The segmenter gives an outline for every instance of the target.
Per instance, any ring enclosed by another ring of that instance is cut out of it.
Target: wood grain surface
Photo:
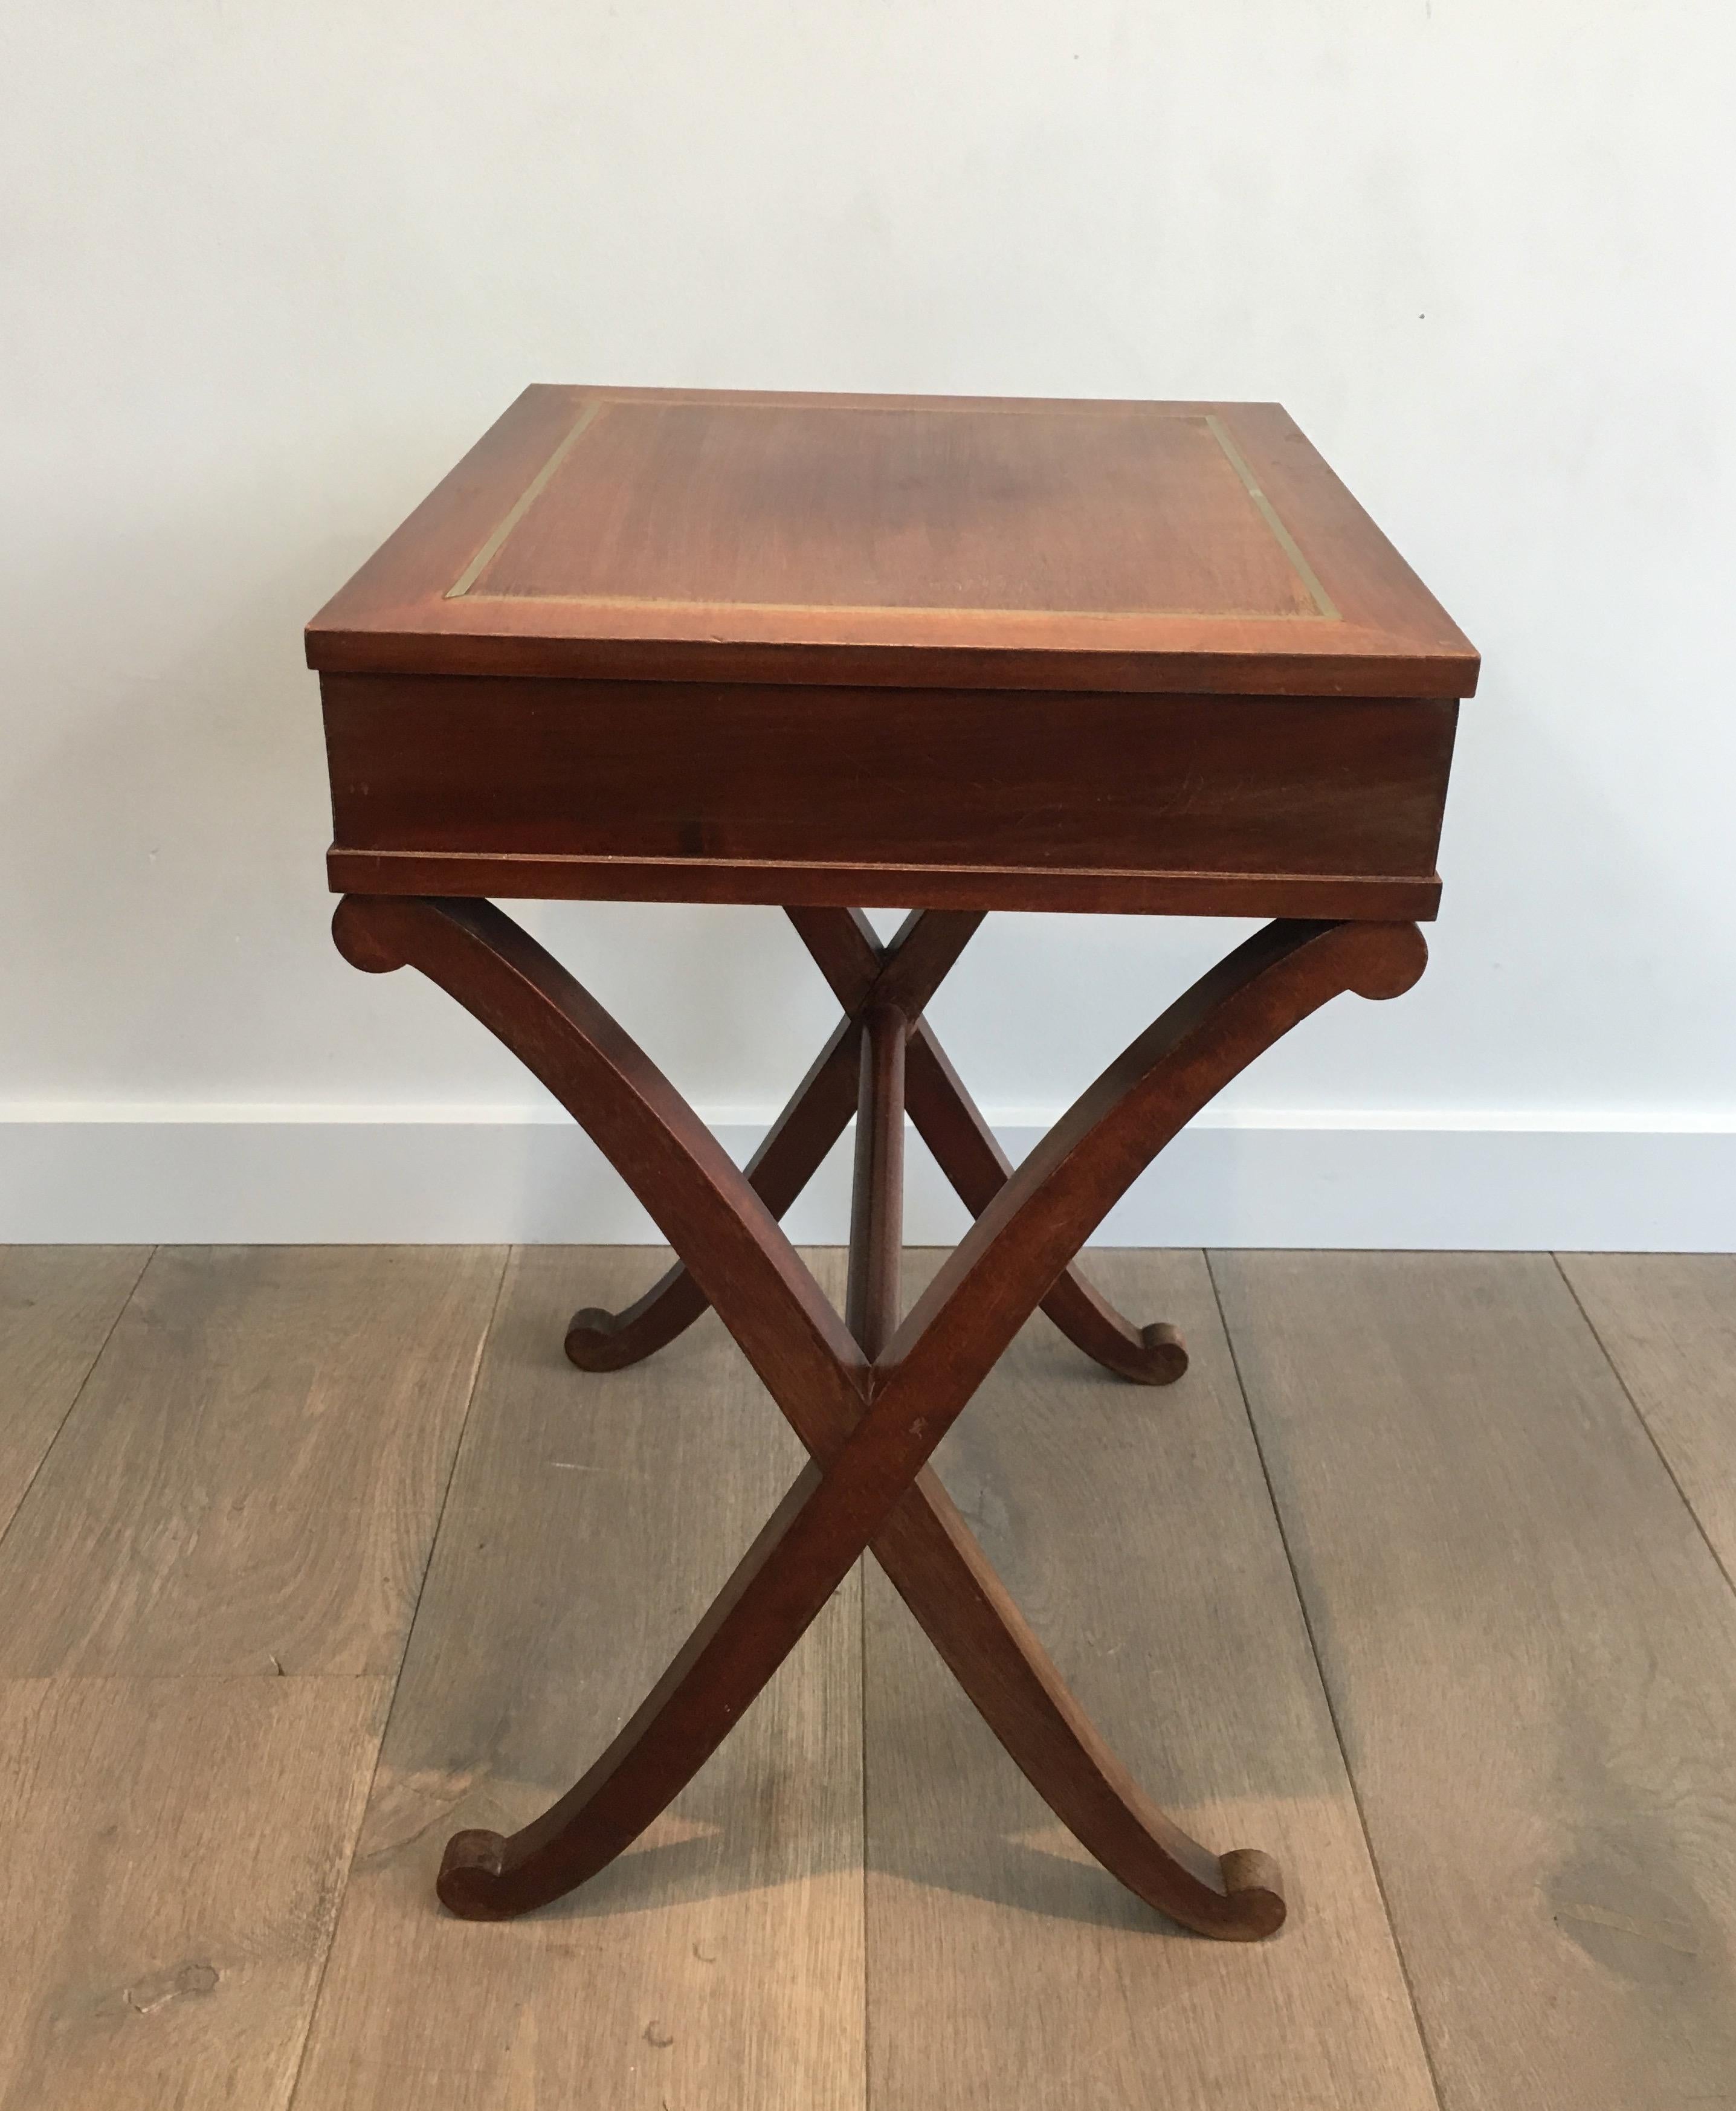
[[[1096,402],[533,387],[308,625],[308,664],[319,670],[335,822],[328,880],[346,894],[674,900],[1413,920],[1436,911],[1434,864],[1460,700],[1475,691],[1478,655],[1279,406]]]
[[[1560,1255],[1563,1272],[1729,1578],[1736,1579],[1736,1256],[1711,1255]]]
[[[1336,613],[1281,529],[1261,511],[1213,415],[1153,407],[1143,413],[897,404],[844,411],[819,403],[595,397],[537,491],[479,565],[469,566],[448,593],[804,608],[1220,614],[1332,620]]]
[[[1247,1849],[1222,1857],[1196,1843],[1140,1791],[1073,1703],[955,1510],[920,1481],[928,1459],[1051,1285],[1147,1163],[1257,1055],[1338,993],[1388,1000],[1413,986],[1427,960],[1415,925],[1275,924],[1251,936],[1180,995],[1092,1083],[1024,1160],[943,1263],[871,1368],[743,1174],[642,1050],[554,959],[495,904],[347,897],[333,921],[338,948],[360,970],[388,974],[414,964],[507,1045],[584,1127],[684,1257],[811,1455],[642,1703],[565,1793],[514,1834],[469,1826],[448,1839],[437,1887],[442,1901],[464,1918],[494,1920],[536,1909],[576,1889],[634,1842],[692,1782],[870,1546],[958,1679],[1051,1808],[1134,1893],[1193,1929],[1243,1941],[1275,1933],[1284,1911],[1271,1858]]]
[[[1736,1594],[1732,1593],[1552,1259],[1547,1255],[1214,1255],[1233,1342],[1447,2111],[1679,2111],[1736,2100]]]
[[[88,1376],[149,1256],[148,1247],[0,1246],[0,1533],[4,1532]]]
[[[90,1678],[0,1681],[0,2107],[9,2111],[278,2111],[288,2103],[377,1747],[391,1682],[384,1677]]]
[[[619,1305],[655,1278],[666,1255],[539,1248],[515,1255],[401,1682],[298,2094],[296,2111],[598,2104],[623,2111],[679,2107],[857,2107],[863,2102],[859,1598],[851,1578],[714,1759],[641,1843],[568,1900],[511,1925],[461,1922],[440,1911],[433,1889],[446,1838],[461,1827],[511,1830],[534,1815],[625,1718],[782,1491],[802,1454],[713,1314],[647,1364],[617,1374],[580,1374],[563,1357],[562,1332],[576,1296]],[[829,1290],[842,1291],[842,1266],[828,1258]]]
[[[307,629],[308,664],[323,670],[730,682],[805,682],[1459,698],[1475,688],[1475,651],[1278,405],[811,395],[535,386],[527,390]]]
[[[1135,1773],[1193,1834],[1219,1849],[1256,1845],[1278,1856],[1293,1911],[1284,1932],[1261,1945],[1220,1945],[1185,1935],[1124,1891],[1057,1825],[968,1706],[883,1577],[867,1570],[865,1693],[870,2068],[875,2105],[1289,2105],[1425,2111],[1436,2100],[1200,1255],[1093,1255],[1093,1272],[1117,1302],[1168,1313],[1188,1336],[1193,1360],[1187,1376],[1159,1396],[1097,1372],[1039,1320],[1027,1325],[939,1454],[940,1474],[1070,1680]],[[909,1262],[915,1281],[933,1269],[926,1255]]]
[[[1237,913],[1411,916],[1432,912],[1438,888],[1434,869],[1458,710],[1452,701],[1072,695],[1045,692],[328,675],[321,683],[334,820],[334,877],[413,867],[423,892],[457,892],[491,860],[511,867],[490,892],[645,892],[658,869],[677,896],[805,902],[816,878],[854,874],[862,899],[930,901],[938,888],[975,888],[972,907],[1146,909],[1161,887],[1224,888]],[[353,892],[404,892],[358,880]]]
[[[393,1673],[400,1658],[505,1258],[498,1250],[322,1248],[161,1250],[153,1259],[0,1546],[0,1676],[120,1673]]]
[[[1092,1865],[1025,1786],[875,1568],[844,1589],[738,1730],[650,1836],[567,1901],[505,1927],[450,1919],[431,1896],[443,1841],[458,1825],[518,1823],[611,1736],[791,1475],[796,1446],[713,1316],[631,1371],[581,1375],[561,1353],[571,1306],[630,1303],[667,1253],[534,1251],[512,1262],[375,1777],[391,1675],[251,1677],[273,1621],[352,1657],[361,1572],[343,1566],[350,1539],[390,1563],[412,1511],[400,1361],[437,1420],[467,1298],[487,1328],[500,1256],[358,1254],[362,1293],[307,1256],[167,1255],[152,1264],[0,1549],[6,1621],[68,1674],[0,1679],[0,2111],[639,2107],[1188,2106],[1188,2111],[1676,2111],[1736,2101],[1736,1604],[1678,1484],[1716,1539],[1736,1261],[1702,1257],[1571,1257],[1522,1256],[1216,1255],[1234,1364],[1200,1255],[1093,1253],[1092,1270],[1121,1305],[1184,1326],[1193,1366],[1164,1392],[1118,1383],[1034,1319],[940,1452],[941,1472],[1066,1674],[1147,1787],[1211,1845],[1266,1847],[1284,1862],[1292,1918],[1268,1943],[1224,1946],[1180,1935]],[[0,1399],[75,1394],[139,1262],[76,1250],[4,1258]],[[303,1413],[349,1431],[314,1471],[283,1401],[299,1353]],[[332,1591],[283,1582],[292,1532],[342,1573]],[[191,1634],[176,1677],[149,1675],[177,1619]],[[65,1550],[30,1515],[46,1489],[63,1508]],[[125,1620],[102,1588],[105,1544],[127,1585]],[[261,1582],[235,1505],[265,1518]],[[1310,1655],[1292,1563],[1351,1773]],[[907,1258],[907,1297],[934,1264]]]

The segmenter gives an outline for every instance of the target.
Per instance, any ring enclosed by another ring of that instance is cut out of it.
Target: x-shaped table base
[[[745,1170],[748,1179],[774,1216],[782,1219],[858,1110],[860,1051],[867,1015],[878,1005],[888,1005],[906,1015],[905,1096],[908,1115],[972,1217],[979,1217],[1012,1169],[921,1012],[982,920],[978,912],[914,912],[885,948],[860,910],[793,908],[787,911],[846,1013]],[[1186,1348],[1175,1328],[1162,1323],[1133,1327],[1070,1265],[1043,1300],[1043,1309],[1074,1345],[1116,1373],[1138,1382],[1162,1386],[1176,1381],[1187,1369]],[[618,1315],[589,1308],[575,1314],[566,1340],[568,1355],[581,1368],[598,1372],[624,1368],[666,1345],[707,1309],[707,1301],[687,1268],[678,1261],[643,1297]]]
[[[438,1887],[447,1907],[465,1918],[508,1918],[568,1892],[620,1854],[683,1788],[760,1691],[864,1550],[870,1548],[966,1692],[1056,1815],[1130,1890],[1175,1919],[1210,1936],[1254,1940],[1279,1927],[1285,1913],[1275,1865],[1256,1849],[1216,1855],[1188,1836],[1146,1797],[1079,1709],[931,1470],[927,1460],[1014,1335],[1039,1303],[1076,1342],[1112,1368],[1152,1383],[1179,1375],[1186,1357],[1171,1329],[1130,1328],[1070,1270],[1089,1233],[1162,1146],[1257,1055],[1338,992],[1388,997],[1411,986],[1427,956],[1412,924],[1277,921],[1245,942],[1163,1013],[1094,1083],[1016,1170],[1011,1172],[920,1015],[980,919],[918,911],[883,951],[864,919],[836,909],[789,910],[848,1014],[748,1171],[740,1170],[647,1056],[570,975],[502,911],[486,901],[350,896],[339,906],[334,935],[347,960],[373,973],[413,965],[462,1003],[559,1098],[637,1194],[684,1264],[622,1315],[582,1311],[571,1323],[568,1352],[589,1368],[616,1368],[649,1352],[712,1305],[807,1449],[811,1459],[672,1664],[599,1759],[542,1817],[512,1836],[465,1831],[448,1842]],[[903,1127],[907,1108],[977,1220],[908,1314],[898,1317]],[[847,1313],[840,1321],[777,1222],[854,1112],[858,1124]]]

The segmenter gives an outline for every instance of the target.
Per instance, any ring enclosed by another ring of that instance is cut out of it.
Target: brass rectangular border
[[[743,607],[780,613],[896,615],[914,613],[988,618],[1012,615],[1118,620],[1191,616],[1235,620],[1341,621],[1341,614],[1216,413],[1166,412],[1138,407],[1120,411],[1119,415],[1149,416],[1201,425],[1214,440],[1314,604],[1316,613],[1229,609],[1061,610],[951,608],[932,604],[772,603],[763,602],[698,602],[688,598],[588,594],[502,595],[474,592],[475,585],[582,437],[611,405],[646,401],[602,395],[589,398],[573,424],[442,598],[570,605],[594,607]],[[1011,406],[996,412],[979,404],[957,405],[957,415],[1102,415],[1094,405]],[[889,403],[833,406],[834,409],[867,413],[894,411],[901,406]],[[788,404],[737,403],[734,408],[789,409]],[[677,397],[675,402],[702,402],[706,398]],[[928,405],[924,409],[943,411],[949,406]]]
[[[1321,619],[1331,621],[1341,620],[1340,615],[1309,562],[1270,502],[1216,414],[1207,413],[1203,420],[1240,480],[1279,546],[1314,600]]]
[[[448,589],[443,598],[454,599],[466,597],[483,570],[502,547],[508,537],[545,488],[580,437],[593,424],[611,399],[599,397],[591,400],[510,509],[477,552],[452,587]]]

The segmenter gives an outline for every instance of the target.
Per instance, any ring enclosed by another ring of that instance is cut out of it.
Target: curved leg
[[[852,1015],[836,1031],[747,1167],[748,1178],[779,1219],[796,1200],[856,1110],[856,1075],[861,1017],[877,977],[933,913],[916,912],[884,951],[861,912],[819,909],[787,911]],[[979,1214],[1012,1169],[927,1024],[918,1019],[911,1034],[909,1113],[945,1175],[973,1216]],[[1175,1382],[1188,1369],[1188,1352],[1179,1332],[1166,1322],[1138,1326],[1127,1319],[1071,1264],[1045,1296],[1042,1309],[1069,1341],[1104,1367],[1134,1382],[1157,1386]],[[679,1260],[639,1299],[618,1313],[588,1306],[574,1313],[565,1336],[565,1353],[576,1366],[598,1373],[629,1367],[666,1346],[707,1310],[710,1303]],[[932,966],[936,986],[963,943]],[[906,993],[925,1001],[932,987]]]
[[[947,1178],[972,1216],[980,1216],[1013,1170],[991,1130],[925,1023],[919,1021],[912,1031],[907,1059],[907,1092],[911,1116]],[[1115,1309],[1074,1266],[1068,1267],[1045,1296],[1041,1309],[1069,1341],[1106,1368],[1137,1383],[1164,1386],[1176,1382],[1188,1369],[1188,1354],[1181,1334],[1168,1322],[1136,1326]]]
[[[780,1218],[794,1202],[856,1112],[862,1016],[873,1003],[890,1000],[911,1015],[919,1013],[982,919],[973,914],[915,911],[884,949],[862,917],[848,925],[849,911],[789,911],[807,936],[805,919],[844,919],[858,946],[853,964],[861,970],[847,1014],[749,1162],[746,1177],[775,1218]],[[575,1366],[600,1373],[633,1365],[669,1343],[702,1314],[710,1303],[679,1260],[643,1296],[618,1314],[589,1306],[573,1314],[565,1338],[566,1354]]]
[[[973,1217],[979,1216],[1011,1173],[1010,1163],[929,1026],[918,1015],[913,1009],[907,1087],[909,1115],[948,1181]],[[1105,1367],[1135,1382],[1163,1386],[1180,1378],[1188,1367],[1187,1349],[1178,1330],[1166,1322],[1140,1327],[1125,1319],[1074,1266],[1069,1265],[1043,1298],[1043,1310],[1070,1342]],[[787,911],[846,1010],[854,1008],[856,993],[870,979],[878,948],[873,928],[859,911],[813,909]]]
[[[780,1218],[793,1204],[856,1112],[861,1032],[857,1019],[842,1022],[746,1168],[746,1177],[774,1217]],[[678,1260],[643,1296],[618,1314],[589,1307],[574,1313],[565,1337],[566,1354],[575,1365],[593,1372],[613,1371],[636,1363],[674,1340],[708,1309],[709,1301],[683,1263]]]
[[[894,1574],[976,1702],[1042,1791],[1134,1889],[1203,1933],[1252,1936],[1271,1931],[1283,1911],[1270,1865],[1250,1851],[1216,1858],[1157,1814],[1100,1746],[1007,1602],[979,1550],[918,1478],[936,1445],[1019,1326],[1102,1216],[1174,1133],[1255,1055],[1341,988],[1393,996],[1415,980],[1426,956],[1411,926],[1275,924],[1250,940],[1176,1003],[1095,1083],[1001,1189],[870,1367],[808,1277],[758,1196],[648,1060],[566,973],[490,904],[379,899],[343,904],[334,928],[347,958],[375,972],[412,962],[465,1004],[557,1093],[634,1187],[696,1276],[817,1461],[806,1469],[665,1677],[594,1766],[541,1818],[508,1840],[471,1832],[450,1842],[439,1886],[447,1904],[470,1918],[509,1917],[558,1895],[611,1860],[679,1791],[759,1691],[867,1542],[884,1537]]]
[[[991,1729],[1052,1812],[1107,1870],[1147,1904],[1199,1932],[1232,1940],[1256,1940],[1276,1931],[1286,1916],[1279,1873],[1271,1857],[1251,1848],[1216,1855],[1183,1831],[1144,1794],[1075,1700],[936,1478],[926,1470],[872,1545],[876,1558]]]

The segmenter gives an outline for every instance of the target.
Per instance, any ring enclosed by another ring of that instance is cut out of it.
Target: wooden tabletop
[[[809,395],[539,386],[529,388],[307,629],[309,665],[325,671],[1459,698],[1475,688],[1475,651],[1277,405]]]
[[[1280,409],[1269,406],[729,394],[537,387],[528,391],[309,627],[309,659],[320,672],[334,815],[331,884],[352,892],[767,901],[785,904],[1410,919],[1433,915],[1440,888],[1434,865],[1460,699],[1475,687],[1477,655]]]

